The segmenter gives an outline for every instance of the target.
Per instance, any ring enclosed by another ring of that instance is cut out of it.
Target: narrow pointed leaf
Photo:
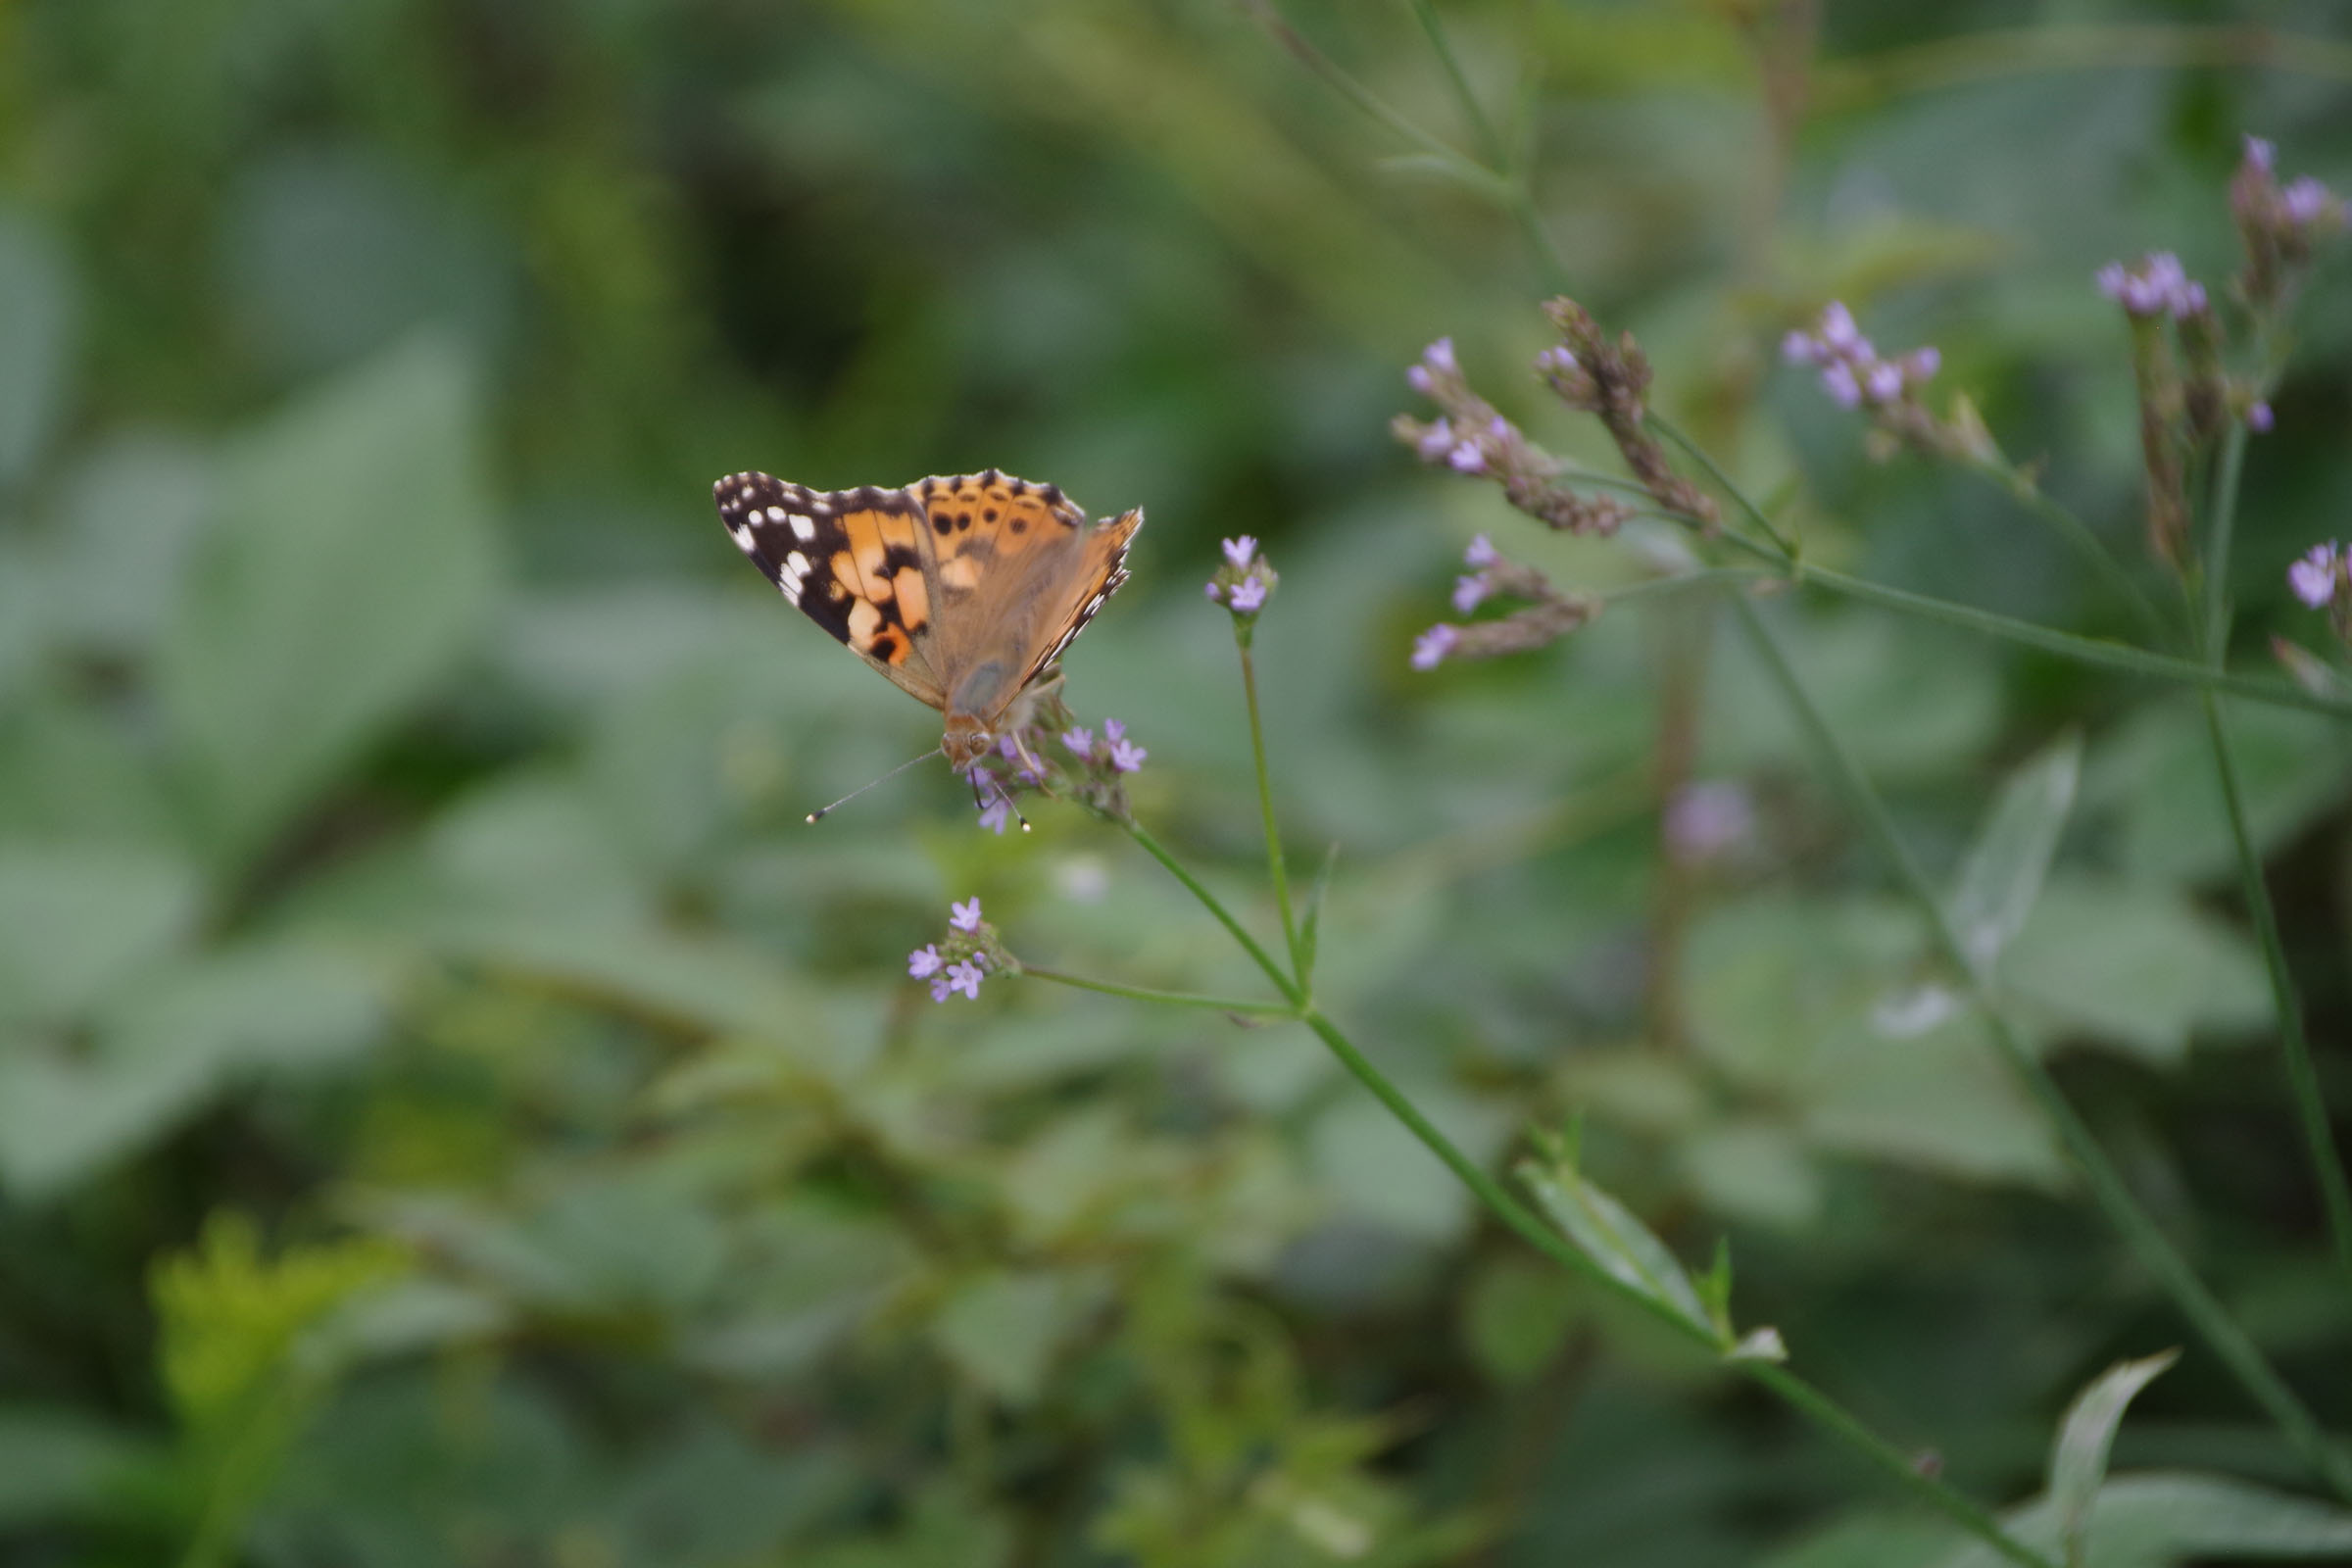
[[[1682,1265],[1652,1232],[1612,1197],[1584,1178],[1568,1159],[1544,1163],[1530,1159],[1520,1163],[1519,1176],[1556,1225],[1611,1278],[1682,1318],[1713,1342],[1722,1343],[1704,1302]]]
[[[2118,1362],[2095,1380],[2076,1398],[2065,1417],[2052,1453],[2048,1493],[2058,1512],[2061,1535],[2069,1560],[2078,1559],[2092,1504],[2104,1481],[2114,1436],[2129,1402],[2141,1389],[2175,1362],[2180,1352],[2176,1348],[2139,1360]]]
[[[2018,768],[2003,784],[1990,814],[1964,860],[1949,906],[1953,923],[1975,963],[1990,965],[2023,925],[2038,894],[2074,801],[2081,775],[2082,746],[2081,737],[2070,734]]]

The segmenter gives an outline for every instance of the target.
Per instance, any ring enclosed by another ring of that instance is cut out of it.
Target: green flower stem
[[[1131,837],[1180,882],[1228,931],[1296,1010],[1306,1005],[1304,993],[1222,904],[1140,824],[1129,821],[1121,824]]]
[[[2318,1424],[2132,1194],[2127,1184],[2006,1013],[1950,921],[1942,901],[1899,837],[1886,807],[1832,726],[1755,607],[1743,599],[1736,601],[1736,610],[1763,663],[1858,813],[1868,833],[1929,923],[1936,945],[1957,972],[1989,1026],[1997,1048],[2021,1084],[2057,1132],[2064,1148],[2114,1227],[2316,1473],[2338,1494],[2352,1501],[2352,1464],[2328,1443]]]
[[[2352,700],[2317,694],[2286,682],[2229,674],[2204,663],[2107,641],[2062,632],[2005,615],[1882,584],[1776,554],[1769,546],[1726,532],[1721,540],[1772,565],[1790,584],[1817,586],[1848,598],[2058,655],[2079,662],[2199,689],[2223,692],[2269,704],[2352,718]]]
[[[2291,1096],[2323,1201],[2338,1264],[2352,1277],[2352,1198],[2306,1034],[2301,1006],[2246,811],[2241,779],[2220,698],[2209,688],[2200,697],[2240,874],[2242,892],[2260,942],[2271,986]],[[2212,500],[2212,515],[2202,566],[2204,579],[2202,639],[2208,662],[2219,667],[2229,641],[2230,613],[2226,587],[2239,483],[2247,436],[2243,423],[2233,423],[2225,440]]]
[[[1510,205],[1505,178],[1421,127],[1408,117],[1394,109],[1292,26],[1267,0],[1243,0],[1280,45],[1351,105],[1446,168],[1456,178],[1505,207]]]
[[[1311,991],[1311,980],[1303,956],[1298,928],[1293,912],[1284,853],[1278,831],[1270,787],[1251,649],[1253,617],[1234,616],[1234,624],[1244,685],[1270,877],[1294,975],[1301,992]]]
[[[1651,429],[1677,446],[1704,469],[1722,493],[1728,495],[1778,551],[1782,563],[1793,567],[1799,560],[1799,552],[1778,529],[1771,520],[1717,465],[1705,449],[1664,416],[1652,412],[1646,416],[1646,422]]]
[[[2034,480],[2006,463],[1979,462],[1968,466],[1995,485],[2047,525],[2093,568],[2120,602],[2134,615],[2149,642],[2162,642],[2167,636],[2166,624],[2153,603],[2106,545],[2082,518],[2045,494]]]
[[[1509,162],[1508,151],[1477,98],[1430,0],[1409,0],[1410,7],[1446,73],[1453,91],[1478,138],[1488,164],[1498,171],[1507,169]]]
[[[1022,975],[1065,986],[1137,1001],[1207,1009],[1238,1014],[1289,1018],[1298,1016],[1298,1010],[1294,1004],[1231,999],[1145,988],[1083,977],[1023,961],[1018,970]]]
[[[2241,876],[2242,893],[2256,927],[2273,995],[2290,1090],[2322,1198],[2337,1260],[2347,1275],[2352,1277],[2352,1198],[2306,1034],[2299,1000],[2286,959],[2275,910],[2250,831],[2237,765],[2219,698],[2211,690],[2201,694],[2205,720],[2212,745]]]
[[[1300,1016],[1363,1087],[1368,1090],[1503,1223],[1547,1258],[1644,1311],[1690,1342],[1719,1356],[1724,1348],[1706,1331],[1667,1306],[1659,1296],[1644,1292],[1608,1273],[1519,1200],[1455,1145],[1318,1009],[1309,1005]],[[1772,1390],[1836,1439],[1847,1445],[1925,1504],[1940,1512],[2023,1568],[2056,1568],[2054,1563],[2007,1535],[1994,1517],[1955,1490],[1918,1470],[1906,1454],[1871,1431],[1840,1406],[1783,1365],[1744,1358],[1725,1363]]]

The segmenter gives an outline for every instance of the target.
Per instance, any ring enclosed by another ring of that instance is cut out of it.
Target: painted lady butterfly
[[[718,513],[734,542],[802,612],[896,684],[945,715],[944,753],[957,770],[966,770],[1025,719],[1030,701],[1059,677],[1054,662],[1127,576],[1129,543],[1145,519],[1140,508],[1095,524],[1054,486],[1035,484],[991,470],[975,475],[926,478],[902,488],[819,492],[756,471],[729,475],[713,485]]]

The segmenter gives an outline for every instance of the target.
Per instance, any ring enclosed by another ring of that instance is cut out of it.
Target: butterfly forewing
[[[870,488],[823,493],[762,473],[746,471],[717,481],[713,492],[721,518],[739,549],[811,620],[913,696],[935,708],[945,706],[945,686],[927,652],[935,627],[934,568],[921,507],[906,491]]]

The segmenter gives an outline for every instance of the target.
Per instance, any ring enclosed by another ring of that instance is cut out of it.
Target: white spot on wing
[[[812,519],[809,515],[801,514],[790,514],[788,519],[796,537],[805,542],[812,539],[814,530]]]

